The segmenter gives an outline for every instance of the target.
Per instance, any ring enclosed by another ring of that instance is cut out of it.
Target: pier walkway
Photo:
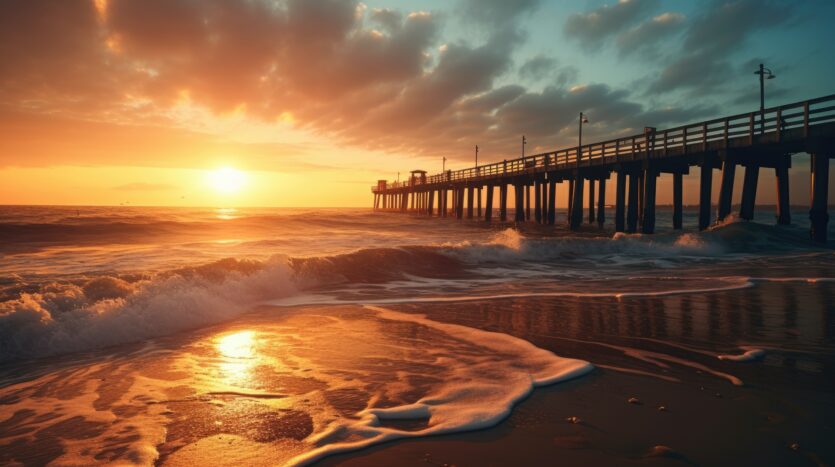
[[[380,181],[373,187],[374,209],[443,217],[478,218],[491,223],[494,213],[494,192],[498,189],[498,215],[500,221],[507,221],[508,187],[515,191],[514,221],[555,224],[556,183],[569,183],[568,220],[571,229],[578,229],[584,220],[584,208],[588,208],[588,222],[604,227],[606,180],[615,175],[615,231],[653,233],[655,229],[656,183],[659,176],[666,174],[673,176],[673,227],[682,229],[683,179],[694,165],[700,167],[698,228],[705,229],[714,221],[721,221],[731,213],[735,170],[737,165],[745,167],[739,217],[749,220],[753,218],[760,168],[773,169],[776,180],[777,224],[789,224],[789,173],[793,154],[808,152],[811,156],[810,218],[812,239],[826,242],[828,217],[827,207],[829,159],[835,156],[835,94],[814,99],[662,130],[649,127],[641,134],[578,146],[427,176],[425,171],[415,170],[405,182]],[[718,207],[713,217],[712,195],[714,170],[720,170]],[[482,217],[482,190],[486,190],[485,207]]]

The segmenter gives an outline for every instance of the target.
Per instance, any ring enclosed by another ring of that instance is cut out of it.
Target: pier
[[[829,217],[827,210],[829,161],[835,154],[835,94],[818,98],[666,129],[645,128],[643,133],[468,168],[429,175],[424,171],[414,170],[407,180],[398,183],[381,180],[373,187],[374,209],[431,216],[465,218],[493,222],[496,206],[500,222],[508,221],[508,189],[515,191],[514,221],[554,225],[555,221],[557,184],[568,183],[568,225],[573,230],[578,230],[585,220],[603,229],[605,221],[605,180],[615,178],[614,229],[619,232],[652,234],[655,230],[656,217],[657,177],[672,176],[673,228],[683,229],[683,182],[692,167],[699,167],[699,202],[698,229],[703,230],[731,215],[736,166],[745,167],[738,216],[746,221],[753,218],[761,169],[773,170],[776,188],[777,224],[790,224],[789,175],[793,154],[808,153],[811,157],[810,209],[811,239],[826,243]],[[719,198],[717,207],[712,205],[714,171],[719,171]],[[480,203],[485,190],[484,212]]]

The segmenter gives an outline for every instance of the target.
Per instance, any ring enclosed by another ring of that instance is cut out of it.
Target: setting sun
[[[233,194],[239,192],[247,184],[247,175],[243,172],[234,168],[225,167],[213,170],[207,173],[206,179],[209,186],[213,188],[216,192],[226,194]]]

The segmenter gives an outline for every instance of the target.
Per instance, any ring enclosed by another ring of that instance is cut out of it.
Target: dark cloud
[[[567,19],[564,28],[564,32],[567,37],[577,40],[585,50],[592,51],[600,49],[607,39],[618,34],[641,19],[643,15],[655,8],[658,4],[658,0],[620,0],[612,5],[604,5],[594,10],[582,13],[573,14]]]
[[[648,89],[652,93],[664,93],[679,89],[688,89],[696,93],[705,92],[727,82],[735,71],[735,67],[730,62],[731,55],[742,47],[752,33],[789,22],[794,14],[792,8],[786,4],[765,0],[719,0],[712,3],[710,8],[702,15],[695,18],[686,33],[683,45],[677,56],[660,74]]]
[[[192,166],[204,163],[203,154],[238,153],[255,168],[287,170],[312,168],[302,162],[321,148],[274,143],[259,145],[230,143],[219,136],[183,131],[176,109],[190,105],[218,116],[235,110],[269,123],[286,116],[295,126],[343,143],[429,157],[471,153],[472,144],[478,144],[491,154],[516,152],[519,134],[527,134],[535,147],[573,144],[578,111],[590,114],[589,137],[612,137],[611,128],[635,129],[650,123],[660,126],[688,115],[677,109],[650,110],[635,102],[630,92],[602,84],[568,87],[577,80],[577,70],[547,57],[536,57],[520,67],[520,76],[548,85],[537,93],[506,79],[514,69],[512,59],[525,37],[517,20],[537,7],[539,2],[467,1],[462,4],[478,22],[491,25],[487,39],[480,43],[437,43],[441,24],[435,13],[368,10],[356,1],[308,0],[230,2],[221,0],[109,1],[106,10],[96,10],[91,2],[0,2],[0,110],[0,135],[9,148],[0,155],[0,166],[49,164],[67,160],[124,165]],[[631,0],[574,17],[590,26],[588,38],[620,34],[653,8],[654,1]],[[106,141],[89,150],[81,142],[95,138]],[[46,145],[41,141],[44,131],[61,143]],[[685,78],[676,74],[668,78],[672,87]],[[151,127],[156,140],[146,142]]]
[[[543,79],[556,69],[558,62],[555,58],[542,55],[538,55],[526,61],[519,69],[519,74],[521,78],[536,81]]]
[[[626,31],[619,36],[617,40],[617,45],[620,55],[624,56],[641,52],[646,52],[653,49],[658,42],[682,30],[682,25],[685,18],[681,13],[668,12],[657,16],[634,27]]]

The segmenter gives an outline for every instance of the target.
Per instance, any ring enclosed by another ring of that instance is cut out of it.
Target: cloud
[[[683,14],[671,12],[666,12],[640,24],[626,31],[619,36],[617,40],[617,47],[622,57],[640,52],[646,52],[654,47],[661,39],[665,39],[674,34],[681,31],[681,26],[685,19]]]
[[[524,79],[528,79],[534,81],[542,80],[557,67],[558,61],[554,58],[542,55],[538,55],[526,61],[519,69],[519,76]]]
[[[487,154],[516,153],[519,134],[528,134],[533,146],[563,146],[574,143],[577,112],[589,112],[589,137],[612,137],[612,128],[637,129],[650,122],[659,126],[687,115],[678,109],[651,110],[636,102],[631,92],[598,83],[576,86],[577,70],[546,56],[533,57],[518,69],[519,76],[546,86],[537,92],[513,81],[514,55],[526,38],[517,21],[537,8],[540,2],[466,1],[460,5],[490,33],[480,42],[455,41],[440,45],[438,37],[443,25],[437,13],[366,8],[352,0],[307,0],[227,2],[222,0],[110,1],[97,10],[92,2],[60,2],[0,2],[0,58],[4,66],[0,86],[0,138],[11,143],[0,157],[0,165],[47,165],[70,160],[79,163],[200,167],[206,164],[205,154],[235,154],[248,161],[248,169],[307,170],[320,145],[280,140],[286,125],[314,140],[329,140],[358,147],[430,158],[470,153],[473,144],[479,144]],[[654,0],[630,0],[571,17],[589,27],[580,32],[567,26],[567,31],[594,46],[603,38],[629,33],[656,4]],[[255,122],[279,135],[268,141],[240,134]],[[651,36],[661,32],[638,25],[632,34]],[[41,135],[48,130],[55,144],[43,144]],[[100,142],[94,149],[81,144],[95,137]],[[673,85],[684,78],[676,75],[668,78]],[[232,123],[221,125],[216,122],[228,117]]]
[[[513,1],[501,0],[463,0],[460,5],[459,10],[466,20],[483,23],[492,26],[500,26],[515,22],[523,15],[528,14],[535,10],[539,7],[541,0],[517,0]]]
[[[729,59],[732,54],[741,48],[753,33],[785,23],[793,18],[793,10],[788,5],[772,1],[748,0],[722,0],[713,2],[707,12],[695,18],[686,33],[683,45],[676,58],[664,69],[649,87],[649,93],[665,93],[679,89],[688,89],[694,92],[705,92],[726,83],[735,70]]]
[[[608,38],[615,36],[638,20],[644,14],[657,6],[659,0],[620,0],[612,5],[604,5],[591,11],[582,13],[576,13],[568,17],[564,26],[564,34],[569,38],[577,40],[586,51],[594,51],[600,49]]]

